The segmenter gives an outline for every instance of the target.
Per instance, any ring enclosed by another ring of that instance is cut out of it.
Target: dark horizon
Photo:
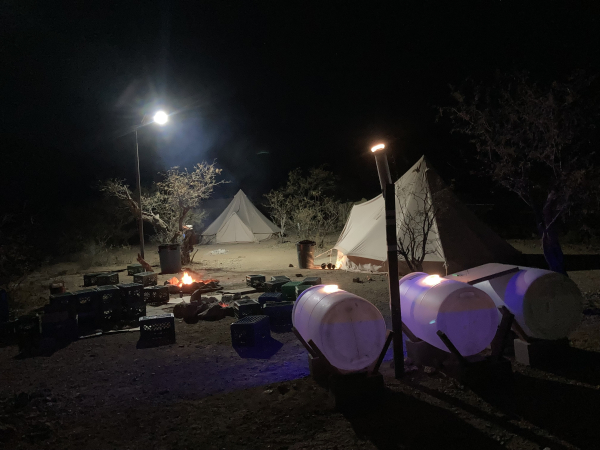
[[[98,196],[92,185],[103,178],[124,178],[134,184],[134,136],[125,133],[160,106],[173,113],[171,122],[160,130],[150,126],[140,130],[140,153],[143,185],[148,186],[160,170],[216,159],[230,183],[215,190],[215,198],[231,197],[240,187],[254,199],[284,183],[290,169],[324,165],[340,179],[337,195],[345,201],[377,196],[379,187],[370,145],[381,140],[389,146],[392,175],[397,178],[424,153],[447,182],[454,178],[456,191],[467,202],[515,200],[493,186],[470,173],[459,153],[469,146],[465,140],[450,134],[446,123],[435,124],[435,106],[450,104],[450,87],[470,78],[486,81],[498,71],[527,70],[540,82],[564,78],[575,68],[594,73],[600,71],[600,5],[593,2],[548,2],[538,5],[498,1],[472,4],[366,5],[356,8],[344,4],[294,5],[273,6],[266,2],[205,2],[193,5],[160,1],[145,3],[140,10],[133,1],[111,5],[65,2],[49,5],[4,4],[2,109],[5,173],[1,181],[7,210],[36,209],[85,202]]]

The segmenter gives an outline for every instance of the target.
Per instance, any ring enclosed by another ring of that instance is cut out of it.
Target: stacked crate
[[[131,321],[136,320],[146,315],[146,304],[144,300],[143,285],[136,283],[122,283],[117,286],[120,291],[122,306],[122,319]]]
[[[295,297],[296,299],[306,290],[314,286],[306,284],[305,285],[303,281],[302,284],[296,286],[295,289]]]
[[[268,302],[263,305],[262,312],[265,315],[269,317],[270,330],[284,332],[282,331],[290,331],[292,327],[292,312],[294,305],[294,301],[283,301],[281,302]]]
[[[132,276],[138,273],[143,272],[144,272],[144,269],[142,265],[140,264],[131,264],[127,266],[127,272],[129,276]]]
[[[280,302],[284,300],[284,297],[282,293],[278,292],[267,292],[262,294],[261,294],[258,299],[259,304],[263,305],[267,302]]]
[[[51,337],[64,340],[69,340],[77,337],[77,324],[78,326],[76,307],[76,298],[74,294],[70,292],[65,292],[58,294],[50,295],[49,302],[44,308],[44,314],[40,317],[41,327],[41,332],[44,337]]]
[[[260,346],[268,342],[270,340],[269,317],[262,315],[255,315],[245,317],[231,324],[230,330],[231,332],[232,345],[235,347],[255,347]]]
[[[97,289],[93,288],[78,290],[74,294],[74,309],[77,315],[78,325],[80,329],[95,329],[101,327],[102,322],[101,318],[100,295]]]
[[[281,291],[286,299],[286,300],[290,301],[294,301],[296,298],[296,286],[298,286],[302,284],[302,282],[288,282],[281,287]]]
[[[117,285],[119,282],[119,277],[118,273],[102,273],[97,276],[96,283],[97,286],[104,286]]]
[[[145,286],[143,292],[144,296],[144,300],[147,304],[154,305],[158,305],[165,304],[169,302],[169,286]]]
[[[233,306],[235,317],[239,319],[250,316],[261,314],[261,306],[258,301],[251,299],[242,299],[234,302]]]
[[[140,272],[133,275],[133,282],[141,285],[145,287],[148,286],[157,286],[157,273],[153,272]]]
[[[121,318],[122,311],[121,292],[117,286],[113,285],[101,286],[97,288],[100,305],[100,312],[103,328],[107,328],[119,321]]]

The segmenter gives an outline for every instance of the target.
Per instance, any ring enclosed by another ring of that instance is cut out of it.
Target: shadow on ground
[[[598,270],[600,269],[600,254],[565,254],[564,256],[565,266],[567,271]],[[548,265],[543,254],[523,254],[521,256],[522,264],[529,267],[535,267],[544,269],[548,269]]]
[[[450,411],[433,405],[402,393],[387,391],[385,396],[379,404],[359,413],[349,413],[345,414],[346,419],[350,422],[355,432],[360,439],[366,439],[373,443],[380,450],[407,448],[417,450],[444,449],[479,450],[484,449],[488,450],[505,448],[501,444],[468,424]]]

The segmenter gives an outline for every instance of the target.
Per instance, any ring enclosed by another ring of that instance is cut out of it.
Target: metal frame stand
[[[393,337],[393,332],[388,329],[384,345],[377,359],[365,372],[353,373],[342,373],[330,363],[312,339],[306,342],[296,329],[291,328],[298,339],[307,350],[310,373],[314,380],[320,385],[328,390],[335,403],[335,409],[346,410],[357,408],[362,408],[378,400],[383,393],[385,386],[383,378],[379,370]]]
[[[411,336],[406,343],[408,356],[418,366],[431,366],[441,370],[449,376],[464,384],[472,386],[476,385],[481,386],[495,385],[508,382],[512,379],[512,368],[509,360],[502,356],[509,339],[511,328],[514,322],[514,317],[504,306],[499,309],[502,314],[502,319],[491,345],[491,351],[489,355],[475,355],[464,357],[444,332],[438,330],[437,334],[448,349],[448,353],[421,340],[413,341]]]

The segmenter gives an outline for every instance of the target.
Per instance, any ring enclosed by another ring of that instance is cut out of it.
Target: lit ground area
[[[272,333],[275,340],[271,353],[251,358],[232,349],[229,327],[232,319],[192,324],[176,321],[177,344],[139,350],[137,331],[78,340],[46,357],[18,358],[16,345],[0,345],[0,443],[2,448],[47,449],[443,449],[590,449],[599,448],[600,360],[600,331],[599,290],[600,270],[583,270],[570,273],[587,297],[586,311],[581,324],[570,338],[575,351],[574,359],[549,373],[513,364],[515,374],[513,387],[496,386],[486,392],[474,392],[436,371],[411,370],[402,380],[394,380],[389,354],[382,367],[387,387],[386,395],[377,407],[352,414],[337,413],[328,394],[309,377],[306,352],[291,333]],[[298,270],[294,245],[269,241],[261,244],[200,246],[192,268],[220,281],[227,288],[243,287],[246,274],[285,275],[322,276],[323,282],[335,284],[374,303],[389,321],[386,275],[355,274],[338,271]],[[46,267],[26,280],[24,287],[32,296],[24,309],[44,305],[49,281],[62,279],[70,290],[79,289],[83,273],[120,268],[134,261],[136,249],[115,251],[104,256],[103,265],[82,266],[78,261]],[[526,252],[539,253],[534,242],[517,242],[513,245]],[[149,264],[159,264],[155,247],[147,250]],[[570,248],[569,253],[584,255],[591,249]],[[228,253],[209,254],[220,247]],[[171,276],[160,275],[159,284]],[[364,283],[351,281],[358,275]],[[327,255],[316,262],[329,262]],[[131,278],[120,273],[122,282]]]

